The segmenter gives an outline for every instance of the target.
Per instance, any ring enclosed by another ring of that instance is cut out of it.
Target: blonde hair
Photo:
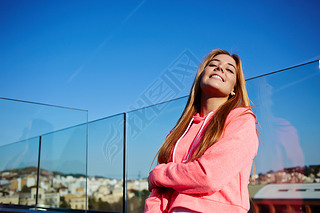
[[[208,131],[206,131],[198,147],[188,161],[191,161],[197,159],[202,156],[207,149],[219,140],[223,132],[227,116],[231,110],[239,106],[251,109],[247,92],[245,82],[245,80],[242,69],[241,61],[238,55],[232,54],[224,50],[218,49],[214,49],[206,55],[200,64],[192,87],[189,96],[187,103],[184,110],[175,127],[167,137],[157,153],[158,157],[158,163],[167,163],[172,161],[172,152],[177,141],[183,134],[192,118],[196,113],[200,113],[201,105],[201,92],[200,83],[203,72],[205,68],[214,57],[221,54],[225,54],[228,55],[234,59],[236,63],[236,83],[234,89],[235,95],[229,97],[225,103],[219,107],[214,116],[206,127]]]

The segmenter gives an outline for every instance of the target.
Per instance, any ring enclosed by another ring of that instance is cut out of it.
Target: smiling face
[[[208,63],[203,72],[200,84],[201,91],[206,95],[212,97],[229,97],[230,94],[233,94],[236,81],[236,62],[231,56],[224,54],[217,55]]]

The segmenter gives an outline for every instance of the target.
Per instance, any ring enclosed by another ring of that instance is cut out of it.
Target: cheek
[[[232,79],[231,83],[232,81],[231,86],[233,88],[235,88],[236,82],[236,77],[232,78]]]
[[[202,85],[205,77],[206,75],[206,70],[204,70],[199,77],[200,79],[200,85]]]
[[[209,75],[208,74],[210,71],[208,67],[207,67],[203,70],[202,75],[203,76]]]
[[[234,79],[233,87],[235,87],[236,83],[236,79]]]

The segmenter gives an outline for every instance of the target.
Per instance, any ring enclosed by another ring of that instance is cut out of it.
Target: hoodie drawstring
[[[211,112],[206,116],[204,121],[198,133],[192,143],[191,147],[187,156],[187,159],[182,162],[186,162],[189,158],[195,142],[198,137],[203,129],[206,123],[210,116],[213,112],[213,111]],[[175,152],[179,142],[180,142],[180,141],[185,135],[190,128],[192,123],[194,119],[193,117],[190,121],[188,126],[182,136],[180,137],[175,145],[172,158],[172,162],[174,162]]]

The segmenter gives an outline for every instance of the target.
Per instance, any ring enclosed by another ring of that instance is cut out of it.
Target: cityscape
[[[58,172],[54,172],[41,169],[38,194],[38,206],[42,206],[48,208],[60,208],[83,209],[87,208],[93,210],[122,211],[123,185],[123,180],[114,179],[102,177],[88,177],[87,181],[88,189],[86,198],[86,179],[85,175],[79,174],[71,174],[69,175]],[[36,202],[37,167],[27,167],[27,168],[8,170],[0,172],[0,203],[5,204],[10,204],[28,206],[34,206]],[[148,183],[146,178],[136,180],[128,180],[126,183],[127,190],[128,210],[135,212],[142,212],[144,205],[144,201],[149,194],[148,189]],[[86,207],[86,199],[88,200]]]
[[[302,167],[298,166],[297,167],[285,168],[282,170],[274,171],[272,170],[265,173],[261,173],[257,174],[251,176],[250,181],[251,184],[263,184],[261,185],[277,183],[275,184],[286,183],[320,183],[320,165],[309,165],[311,166],[306,166]]]
[[[65,174],[58,172],[41,169],[40,173],[38,195],[38,206],[48,208],[88,209],[91,210],[117,211],[122,211],[123,205],[122,201],[123,197],[123,180],[101,177],[87,177],[87,198],[86,195],[86,177],[82,174]],[[0,172],[0,203],[5,204],[28,206],[33,206],[36,204],[37,182],[37,167],[28,167],[26,168],[7,170]],[[249,188],[253,185],[259,185],[291,183],[320,183],[320,165],[310,165],[310,166],[286,168],[278,171],[271,171],[264,173],[255,174],[250,177],[250,183]],[[147,178],[139,178],[141,179],[127,180],[126,185],[127,209],[131,212],[142,212],[144,207],[144,200],[149,196]]]

